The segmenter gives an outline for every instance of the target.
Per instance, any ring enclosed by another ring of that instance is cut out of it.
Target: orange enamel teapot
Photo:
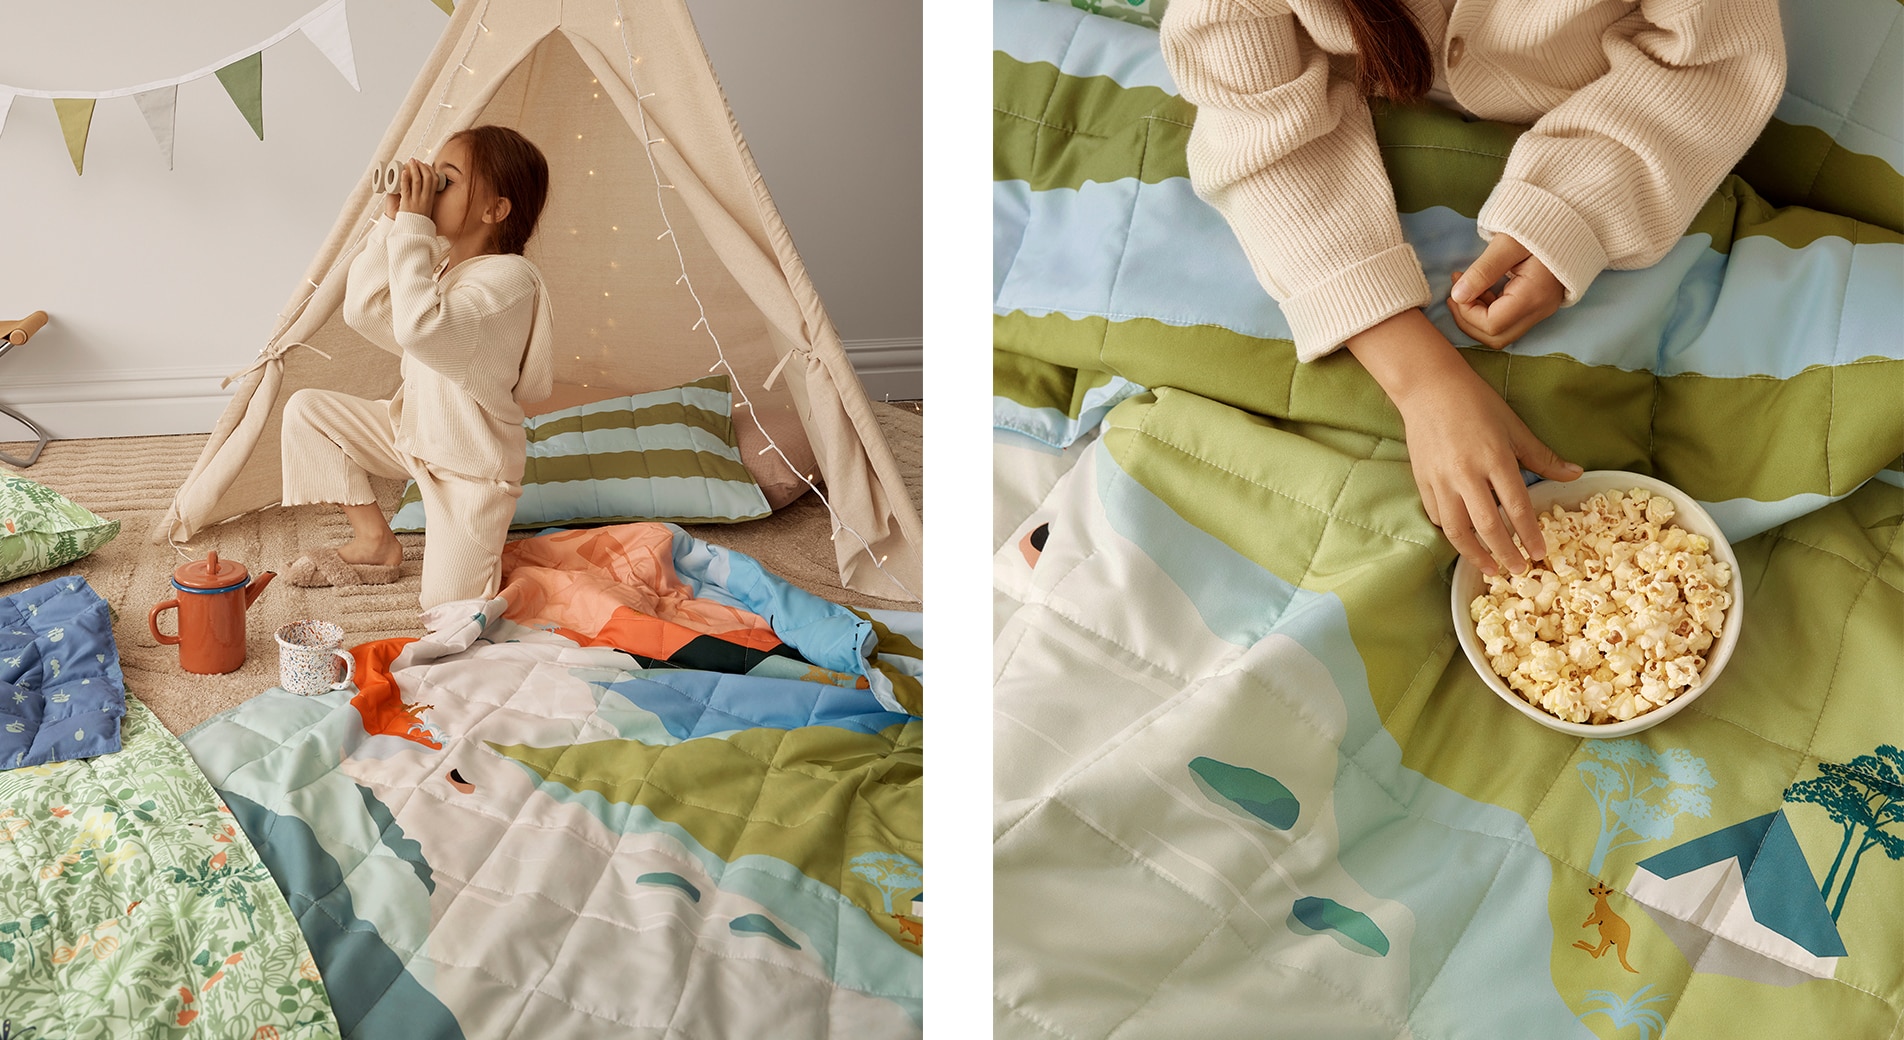
[[[189,562],[175,569],[172,584],[178,595],[153,607],[148,619],[151,631],[160,644],[180,646],[180,668],[195,674],[222,674],[237,670],[246,660],[245,614],[274,577],[276,572],[265,571],[253,582],[243,564],[219,558],[214,550],[204,560]],[[159,614],[170,609],[178,610],[178,635],[172,637],[159,631]]]

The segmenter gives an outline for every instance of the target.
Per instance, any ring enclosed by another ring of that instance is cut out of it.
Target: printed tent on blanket
[[[558,385],[632,392],[670,387],[707,374],[722,356],[777,440],[805,436],[837,517],[866,540],[842,531],[835,540],[842,583],[869,594],[906,600],[921,592],[920,522],[858,380],[742,139],[682,0],[470,0],[460,5],[377,149],[365,162],[431,157],[449,135],[472,125],[495,123],[518,128],[549,156],[550,200],[526,254],[546,275],[556,319]],[[184,541],[214,523],[281,502],[279,438],[282,403],[300,387],[322,387],[375,399],[391,396],[400,380],[397,359],[359,336],[341,319],[345,276],[381,206],[366,177],[357,184],[255,363],[235,377],[235,394],[153,539]],[[736,422],[750,424],[746,408],[736,408]]]

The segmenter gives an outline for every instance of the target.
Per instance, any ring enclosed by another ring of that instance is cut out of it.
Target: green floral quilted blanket
[[[0,771],[0,1026],[15,1040],[220,1037],[238,1040],[312,1040],[339,1035],[324,985],[295,919],[254,849],[183,747],[135,697],[127,695],[120,751],[98,757]]]

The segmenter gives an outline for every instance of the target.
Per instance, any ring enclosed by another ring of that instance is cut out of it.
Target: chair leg
[[[37,442],[30,453],[23,460],[0,451],[0,460],[17,467],[26,468],[34,464],[45,447],[51,440],[50,436],[35,424],[24,416],[4,405],[0,405],[0,413],[23,425],[37,438]]]

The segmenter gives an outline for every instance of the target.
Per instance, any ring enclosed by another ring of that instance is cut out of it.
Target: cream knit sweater
[[[1786,65],[1776,0],[1459,0],[1448,10],[1440,0],[1404,0],[1434,53],[1435,69],[1459,104],[1484,119],[1531,125],[1512,148],[1504,173],[1479,213],[1480,234],[1509,233],[1547,266],[1565,287],[1564,306],[1576,303],[1602,268],[1643,268],[1661,260],[1765,124],[1783,88]],[[1161,23],[1163,55],[1184,96],[1199,107],[1187,154],[1193,187],[1227,217],[1264,288],[1282,305],[1301,360],[1313,360],[1386,318],[1445,295],[1448,272],[1436,272],[1434,294],[1412,247],[1405,244],[1366,102],[1354,85],[1353,37],[1339,0],[1174,0]]]
[[[553,325],[547,289],[534,265],[520,255],[498,254],[470,258],[438,278],[434,273],[450,248],[428,216],[399,212],[394,220],[380,216],[347,274],[344,314],[347,324],[381,348],[400,356],[403,384],[388,405],[399,449],[431,463],[471,477],[520,482],[527,448],[521,404],[549,397],[553,384]]]

